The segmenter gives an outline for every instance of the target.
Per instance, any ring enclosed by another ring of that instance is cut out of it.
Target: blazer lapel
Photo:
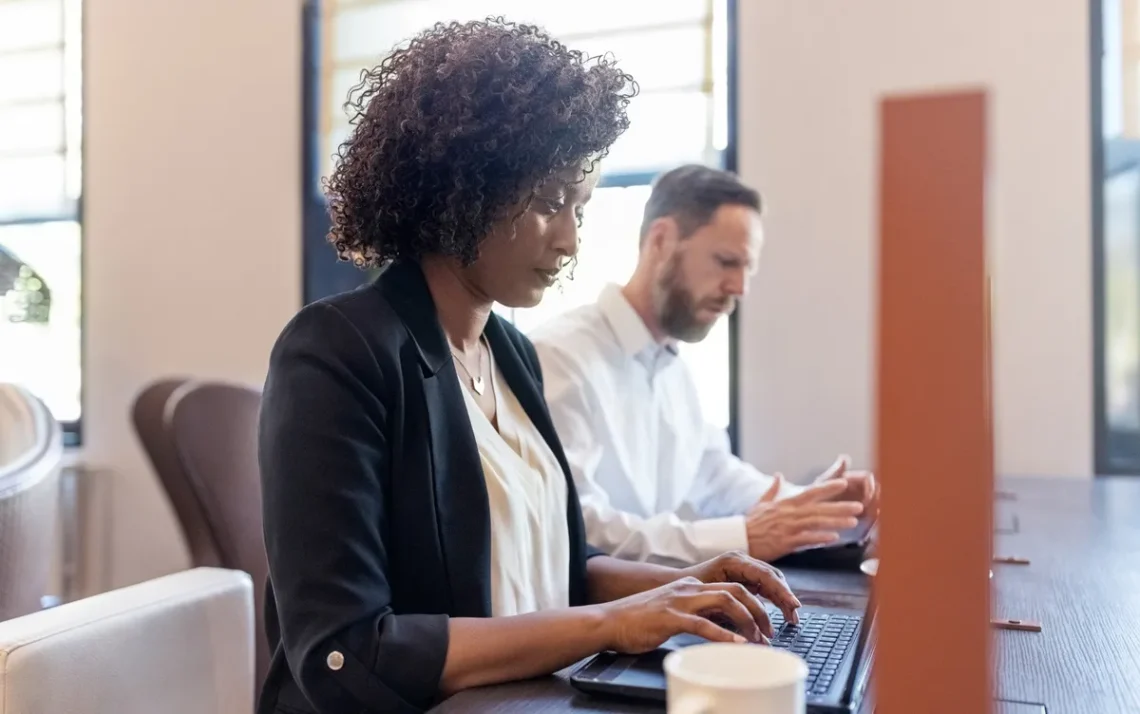
[[[449,347],[439,322],[433,300],[417,264],[398,262],[388,268],[376,281],[376,287],[384,293],[407,327],[419,352],[426,409],[440,542],[448,575],[452,616],[486,617],[491,615],[490,571],[491,536],[488,498],[480,457]]]
[[[524,357],[519,352],[515,344],[508,336],[499,316],[492,314],[484,331],[495,356],[496,363],[513,393],[536,428],[551,448],[564,471],[569,471],[567,463],[546,405],[545,398],[541,393],[538,382],[526,365]]]

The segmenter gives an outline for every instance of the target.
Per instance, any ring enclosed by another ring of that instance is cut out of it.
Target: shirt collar
[[[610,326],[624,352],[631,357],[658,357],[664,352],[674,356],[679,352],[674,342],[670,340],[659,344],[654,338],[642,319],[626,298],[618,285],[610,284],[604,288],[598,300],[598,304],[602,314]]]

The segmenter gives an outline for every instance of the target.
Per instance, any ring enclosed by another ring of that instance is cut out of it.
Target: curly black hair
[[[528,198],[544,181],[561,172],[583,167],[591,171],[629,124],[625,109],[638,88],[632,77],[617,68],[609,57],[588,57],[559,43],[540,28],[495,17],[483,21],[438,23],[386,57],[378,67],[363,72],[347,103],[354,130],[338,150],[336,167],[325,183],[332,221],[329,237],[340,257],[362,267],[381,267],[399,258],[418,259],[427,254],[447,255],[469,264],[477,258],[479,243],[510,206]]]

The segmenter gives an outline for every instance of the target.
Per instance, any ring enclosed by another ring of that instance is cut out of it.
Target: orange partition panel
[[[985,240],[985,93],[966,93],[888,99],[881,104],[881,163],[876,470],[883,484],[879,574],[875,584],[879,629],[875,669],[876,711],[889,714],[989,713],[991,705],[989,634],[993,483],[993,451],[989,388],[989,306]]]

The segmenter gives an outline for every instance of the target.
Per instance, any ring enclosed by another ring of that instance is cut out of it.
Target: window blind
[[[74,218],[80,190],[80,170],[81,102],[80,0],[0,0],[0,223],[66,219]]]
[[[547,291],[540,305],[522,310],[497,305],[495,309],[525,332],[570,309],[593,301],[605,284],[627,281],[637,261],[639,226],[653,175],[688,161],[723,167],[727,140],[728,0],[577,0],[572,4],[543,0],[321,0],[318,46],[313,66],[320,74],[317,82],[319,175],[328,177],[338,145],[350,134],[349,119],[342,106],[364,70],[376,66],[393,47],[400,46],[436,22],[463,21],[494,16],[541,26],[566,45],[592,56],[608,53],[639,82],[640,93],[629,105],[630,128],[611,149],[601,168],[600,182],[586,211],[580,234],[579,262],[572,278]],[[723,428],[730,424],[730,337],[728,323],[723,319],[702,343],[683,347],[682,356],[690,365],[705,416],[712,423]]]
[[[611,150],[604,167],[605,175],[653,173],[687,161],[720,165],[726,137],[724,104],[726,95],[727,55],[724,45],[724,0],[656,0],[652,3],[605,0],[579,0],[569,3],[528,0],[323,0],[322,45],[320,54],[322,107],[321,119],[323,176],[330,172],[332,156],[351,128],[343,106],[351,88],[358,83],[362,70],[377,65],[389,51],[437,21],[465,21],[500,14],[509,20],[540,25],[565,44],[593,56],[610,52],[624,70],[633,75],[642,90],[629,106],[630,128]]]
[[[64,426],[66,444],[78,444],[82,378],[81,227],[78,219],[81,188],[82,0],[0,0],[0,346],[0,381],[19,383],[44,400]]]

